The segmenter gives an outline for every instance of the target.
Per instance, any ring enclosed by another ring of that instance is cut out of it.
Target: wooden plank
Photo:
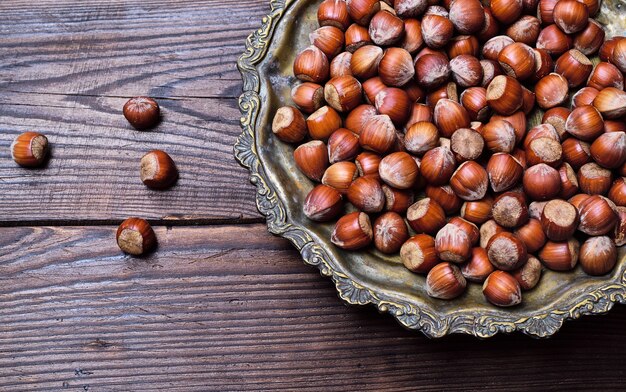
[[[540,342],[520,335],[502,336],[483,341],[461,336],[432,341],[398,326],[389,316],[381,316],[371,307],[345,307],[337,297],[334,287],[314,269],[304,265],[287,241],[269,236],[263,225],[156,228],[160,243],[159,251],[142,260],[121,255],[114,242],[114,227],[30,227],[0,228],[0,391],[82,390],[87,391],[152,391],[166,388],[173,391],[275,391],[280,390],[331,391],[488,390],[578,390],[588,388],[591,382],[597,390],[622,390],[625,375],[621,363],[626,346],[622,332],[626,317],[626,308],[620,305],[606,317],[589,317],[570,323],[554,338]]]
[[[235,60],[243,52],[246,36],[261,24],[261,19],[269,10],[268,1],[152,1],[148,3],[121,1],[48,1],[44,6],[33,7],[32,2],[11,0],[0,4],[0,31],[3,37],[0,49],[0,225],[18,222],[34,224],[55,222],[64,224],[87,221],[114,222],[131,215],[139,215],[155,220],[206,222],[225,221],[258,221],[262,219],[255,206],[254,189],[248,182],[248,173],[234,161],[232,147],[240,130],[236,99],[241,92],[241,83]],[[138,161],[144,153],[155,148],[166,150],[175,160],[182,174],[178,185],[169,192],[149,192],[138,178]],[[53,158],[44,170],[27,170],[17,167],[10,158],[9,145],[16,135],[27,130],[37,130],[46,134],[53,145]],[[121,109],[126,99],[136,95],[150,95],[158,98],[164,113],[163,122],[152,132],[139,132],[132,129],[122,116]]]

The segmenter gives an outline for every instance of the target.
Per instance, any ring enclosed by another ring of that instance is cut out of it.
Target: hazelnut
[[[509,123],[513,126],[515,137],[515,144],[519,143],[523,140],[526,133],[527,126],[527,122],[525,113],[521,110],[507,116],[499,115],[493,115],[490,121],[503,120]]]
[[[294,87],[291,91],[291,97],[295,104],[302,112],[309,113],[313,113],[324,105],[324,88],[318,84],[308,82],[304,82]]]
[[[574,47],[582,53],[588,56],[595,54],[604,42],[605,32],[601,25],[593,19],[589,19],[589,22],[586,28],[581,31],[574,36],[573,43]]]
[[[504,48],[513,44],[515,41],[511,38],[505,35],[500,35],[489,39],[488,41],[484,43],[482,50],[482,54],[485,59],[493,61],[498,61],[499,55]]]
[[[471,120],[467,111],[464,107],[457,102],[449,99],[442,99],[437,102],[434,111],[434,116],[433,114],[434,121],[443,137],[448,138],[459,128],[469,128]]]
[[[572,111],[563,107],[555,107],[550,109],[545,112],[542,118],[542,123],[552,125],[555,129],[559,135],[562,140],[566,138],[566,129],[565,127],[566,121]]]
[[[303,210],[304,214],[310,219],[317,222],[325,222],[335,219],[343,210],[342,196],[338,191],[331,187],[326,185],[321,184],[318,185],[310,191],[305,199]]]
[[[515,42],[519,42],[531,46],[535,45],[541,29],[541,23],[539,19],[530,15],[525,15],[509,26],[506,30],[506,35],[512,38]]]
[[[536,287],[541,277],[542,269],[543,268],[541,262],[536,258],[532,256],[529,256],[527,262],[523,266],[516,270],[511,272],[512,276],[517,280],[522,290],[530,290]]]
[[[352,212],[340,218],[335,225],[331,238],[331,242],[342,249],[349,250],[355,250],[363,248],[367,246],[372,242],[373,236],[373,232],[370,220],[367,214],[360,212]]]
[[[407,226],[403,218],[398,214],[394,212],[386,212],[377,218],[374,223],[373,230],[374,246],[383,253],[388,254],[397,253],[405,242],[409,237]]]
[[[603,118],[610,119],[616,119],[625,115],[626,115],[626,92],[614,87],[606,87],[599,92],[593,102],[593,106],[602,114]]]
[[[375,44],[382,46],[388,46],[400,41],[404,34],[404,22],[400,18],[387,11],[381,10],[374,15],[371,20],[369,26],[369,33],[372,40]]]
[[[582,267],[586,274],[597,276],[606,274],[612,270],[617,263],[617,251],[616,246],[613,240],[607,236],[600,236],[598,237],[592,237],[587,239],[580,248],[579,260]]]
[[[455,193],[449,185],[440,186],[436,186],[428,185],[425,190],[426,196],[432,199],[438,203],[448,215],[456,213],[460,210],[463,202]]]
[[[490,109],[487,103],[486,93],[486,89],[482,87],[470,87],[461,93],[460,102],[467,111],[472,121],[486,121],[489,117],[490,113]]]
[[[164,189],[168,188],[174,184],[178,178],[178,172],[175,163],[168,154],[160,150],[153,150],[144,155],[141,159],[140,166],[140,177],[142,182],[148,187],[154,189]]]
[[[435,238],[435,248],[440,260],[458,263],[462,263],[467,260],[468,260],[471,255],[471,240],[465,231],[452,224],[446,224],[443,228],[438,231]]]
[[[351,67],[350,69],[351,63],[352,53],[348,52],[344,52],[334,57],[330,64],[330,77],[335,78],[341,76],[352,76]]]
[[[138,256],[144,255],[152,250],[156,247],[157,243],[156,235],[150,225],[146,220],[139,218],[128,218],[119,225],[116,235],[117,243],[120,249],[124,252],[131,255]]]
[[[605,195],[609,190],[611,185],[612,177],[610,170],[602,168],[602,167],[595,163],[587,163],[580,168],[578,174],[578,180],[579,186],[582,192],[592,195]]]
[[[479,57],[479,44],[478,40],[475,36],[471,35],[460,35],[452,38],[447,47],[447,53],[449,58],[452,59],[460,55],[470,55],[474,57]]]
[[[456,30],[461,34],[473,34],[479,32],[482,28],[485,21],[485,14],[481,2],[478,0],[456,0],[451,3],[449,10],[449,18]]]
[[[358,49],[365,45],[369,45],[373,44],[373,43],[369,34],[368,28],[357,24],[353,24],[345,31],[345,47],[346,51],[352,54]],[[332,63],[331,65],[331,74],[332,72]]]
[[[512,271],[522,266],[527,260],[527,249],[523,242],[513,234],[508,232],[502,232],[494,234],[489,241],[486,249],[488,257],[491,263],[498,269],[506,271]]]
[[[595,162],[605,168],[614,169],[618,168],[626,162],[626,132],[609,132],[601,135],[591,144],[590,153]]]
[[[409,53],[414,54],[423,47],[424,43],[421,31],[421,22],[416,19],[405,19],[404,22],[405,35],[400,45],[404,49],[408,51]]]
[[[393,187],[400,189],[407,189],[412,187],[415,183],[419,174],[419,170],[417,165],[411,156],[405,152],[394,152],[384,157],[381,161],[379,167],[379,175],[384,182]]]
[[[39,133],[29,131],[21,134],[16,137],[10,147],[12,159],[19,165],[23,167],[33,168],[42,166],[48,157],[49,151],[49,145],[47,137]]]
[[[521,303],[522,297],[520,285],[516,279],[509,273],[502,271],[494,271],[485,280],[482,290],[485,297],[488,301],[494,305],[502,307],[508,307],[517,305]]]
[[[405,124],[409,117],[412,104],[406,92],[400,88],[387,87],[382,90],[376,95],[375,102],[375,106],[379,113],[383,115],[388,115],[391,120],[399,127],[401,127]]]
[[[353,52],[351,59],[350,67],[352,75],[358,79],[365,80],[372,78],[377,75],[379,64],[383,56],[383,49],[374,45],[366,45],[359,48]],[[364,90],[365,86],[363,86]]]
[[[324,173],[329,164],[328,152],[326,146],[322,141],[314,140],[301,145],[294,150],[294,161],[299,170],[306,176],[312,180],[320,182]]]
[[[362,87],[358,80],[352,76],[347,75],[345,76],[339,76],[332,79],[327,82],[324,89],[324,94],[326,102],[334,109],[340,112],[348,112],[357,107],[361,103]]]
[[[466,161],[461,164],[453,174],[450,179],[450,185],[457,195],[464,200],[474,201],[483,199],[487,191],[488,185],[488,175],[484,168],[474,161]]]
[[[393,7],[399,17],[404,18],[412,18],[417,17],[423,14],[426,10],[429,4],[427,0],[393,0]]]
[[[396,133],[394,125],[389,116],[385,115],[376,115],[369,118],[364,125],[359,138],[359,142],[364,149],[373,151],[381,154],[387,152],[392,146],[396,138]]]
[[[347,194],[349,186],[351,185],[352,181],[356,179],[358,175],[358,172],[355,164],[347,161],[337,162],[326,169],[322,178],[322,183],[334,188],[342,194]]]
[[[430,185],[442,185],[447,183],[450,179],[456,168],[456,164],[454,156],[450,149],[446,147],[435,147],[424,154],[421,162],[420,173]]]
[[[412,190],[402,190],[391,187],[385,184],[382,188],[385,195],[385,204],[384,211],[390,211],[400,213],[405,213],[408,209],[414,202],[414,194]]]
[[[615,36],[605,40],[602,44],[599,50],[598,54],[601,61],[606,62],[610,61],[612,58],[613,52],[616,45],[623,37],[619,36]]]
[[[478,283],[482,282],[494,271],[494,267],[489,260],[485,249],[480,247],[476,247],[472,249],[472,254],[469,260],[461,268],[461,273],[467,280]]]
[[[455,216],[450,219],[448,223],[454,225],[458,227],[465,232],[468,236],[472,245],[476,245],[480,238],[480,233],[479,229],[475,224],[464,219],[458,216]]]
[[[550,54],[546,50],[542,49],[533,48],[534,53],[535,57],[535,72],[531,76],[530,81],[536,82],[551,73],[554,69],[554,62]]]
[[[547,25],[554,23],[554,18],[553,14],[554,12],[554,8],[559,0],[539,0],[538,4],[537,13],[538,18],[541,20],[542,24]]]
[[[481,65],[483,69],[483,79],[481,83],[481,87],[486,88],[496,76],[504,74],[500,66],[496,61],[490,60],[480,60]]]
[[[484,146],[484,140],[480,134],[474,130],[469,128],[458,128],[452,135],[450,141],[450,147],[455,156],[456,160],[459,162],[478,159],[482,154]]]
[[[557,170],[543,163],[542,163],[529,167],[525,172],[523,176],[523,188],[525,193],[533,200],[548,200],[554,198],[559,194],[561,186],[561,181],[559,173]]]
[[[344,123],[344,127],[356,134],[359,135],[368,119],[376,115],[377,113],[376,108],[372,105],[367,104],[363,104],[358,106],[349,113],[346,118]]]
[[[564,53],[573,47],[573,39],[562,31],[556,24],[551,24],[540,31],[536,44],[536,48],[544,50],[552,56],[558,56]]]
[[[518,81],[510,76],[498,75],[491,82],[488,86],[486,96],[488,105],[498,114],[507,115],[512,114],[521,108],[523,101],[522,87]]]
[[[500,195],[495,199],[492,210],[493,219],[500,225],[506,228],[513,228],[518,227],[527,223],[529,219],[529,213],[527,205],[523,195],[517,192],[507,192]]]
[[[430,122],[422,121],[421,122],[417,122],[409,126],[405,135],[405,146],[408,151],[416,155],[420,156],[424,154],[428,151],[438,146],[439,142],[439,134],[435,125]]]
[[[367,176],[380,180],[379,171],[378,172],[380,162],[382,158],[378,155],[374,153],[370,152],[363,152],[356,157],[355,162],[360,176],[364,177]]]
[[[308,130],[310,137],[317,140],[326,140],[338,129],[342,127],[342,120],[338,113],[331,106],[323,106],[312,114],[306,119],[306,127]]]
[[[619,68],[621,72],[626,73],[626,38],[622,38],[616,42],[610,61]]]
[[[518,20],[522,12],[522,0],[492,0],[490,4],[492,14],[499,22],[505,25],[508,25]]]
[[[564,163],[559,169],[559,174],[561,178],[561,190],[558,197],[565,199],[572,197],[579,192],[578,180],[575,172],[571,166],[567,163]]]
[[[344,40],[345,40],[343,31],[336,27],[332,26],[323,26],[309,34],[310,43],[320,49],[330,59],[338,55],[342,50],[344,46]]]
[[[415,73],[417,82],[426,89],[433,89],[442,85],[448,81],[451,72],[448,60],[444,56],[436,54],[426,54],[418,58],[415,63]]]
[[[445,212],[441,206],[435,201],[427,197],[418,201],[409,207],[407,211],[407,220],[410,226],[418,233],[424,233],[434,235],[446,224]]]
[[[618,68],[614,65],[607,62],[600,62],[594,68],[587,81],[587,86],[592,87],[598,90],[601,90],[607,87],[614,87],[620,90],[624,89],[624,77]]]
[[[484,7],[483,12],[484,10],[484,22],[483,26],[480,31],[476,34],[478,39],[482,42],[485,42],[494,37],[499,33],[499,26],[497,21],[489,7]]]
[[[506,230],[504,228],[496,223],[495,220],[491,219],[482,224],[479,230],[480,232],[480,241],[479,243],[481,248],[485,248],[486,249],[489,242],[494,235],[501,232],[503,232]]]
[[[600,91],[592,87],[584,87],[581,89],[572,96],[572,108],[588,105],[592,105],[593,101],[599,92]]]
[[[481,84],[483,77],[483,71],[479,60],[471,55],[463,54],[455,57],[449,62],[452,78],[458,85],[465,88],[474,86],[478,86]],[[455,0],[458,1],[466,1],[464,0]]]
[[[384,53],[379,63],[378,72],[382,82],[388,86],[400,87],[405,85],[413,78],[415,71],[412,58],[410,53],[404,49],[393,47],[387,49]]]
[[[333,26],[343,30],[347,29],[350,24],[350,15],[349,17],[347,6],[345,1],[329,0],[324,0],[319,6],[317,14],[318,21],[320,26]]]
[[[330,164],[335,163],[340,161],[353,160],[359,152],[360,148],[358,136],[345,128],[340,128],[331,135],[328,141],[328,153]]]
[[[515,132],[513,126],[508,121],[496,119],[496,120],[493,119],[482,127],[482,136],[488,149],[493,152],[502,152],[509,153],[513,151],[515,146],[516,140]]]
[[[325,82],[328,78],[330,70],[330,65],[327,57],[322,50],[312,45],[300,52],[294,60],[293,69],[294,76],[299,79],[306,82],[321,83]]]
[[[571,204],[563,200],[556,199],[548,202],[543,209],[541,219],[541,224],[546,235],[551,241],[562,241],[566,240],[574,234],[578,226],[579,220],[578,210]]]
[[[603,197],[597,195],[593,195],[581,202],[578,208],[580,216],[580,223],[578,229],[582,232],[589,235],[604,235],[610,232],[618,222],[619,217],[616,210],[616,206],[609,200]]]
[[[380,77],[376,76],[376,77],[371,78],[362,83],[362,86],[366,100],[369,103],[373,105],[375,104],[375,99],[377,94],[387,87],[382,81]]]
[[[380,2],[377,0],[346,0],[346,4],[348,13],[352,20],[353,20],[360,25],[364,26],[368,25],[371,19],[380,9]]]
[[[618,246],[622,246],[626,245],[626,207],[620,207],[622,206],[616,208],[619,217],[612,234],[617,247]]]
[[[454,82],[449,82],[443,86],[434,90],[426,96],[426,103],[429,108],[434,111],[434,109],[439,101],[445,99],[449,99],[458,102],[458,98],[457,87]]]
[[[575,49],[571,49],[559,57],[555,63],[555,72],[565,77],[568,82],[569,87],[576,87],[580,86],[586,82],[593,69],[593,65],[589,59],[581,52]]]
[[[550,74],[540,79],[535,86],[536,99],[538,106],[544,109],[549,109],[560,105],[564,103],[568,96],[568,82],[562,75],[555,73],[550,73]]]
[[[548,123],[546,124],[539,124],[530,129],[526,135],[523,142],[523,146],[524,150],[528,150],[531,142],[539,138],[545,137],[550,138],[556,141],[560,141],[560,137],[553,125]]]
[[[423,16],[421,24],[422,36],[425,43],[428,47],[437,49],[442,48],[448,43],[454,34],[454,24],[446,17],[433,14],[428,14]]]
[[[432,297],[442,299],[452,299],[458,297],[465,291],[466,281],[457,266],[449,263],[440,263],[431,269],[427,276],[426,282],[427,288],[427,294]]]
[[[569,138],[564,140],[562,144],[563,157],[564,161],[571,165],[574,170],[578,170],[582,166],[591,161],[590,149],[590,145],[575,138]]]
[[[563,31],[567,34],[572,34],[583,30],[588,25],[589,13],[588,9],[583,3],[576,0],[559,0],[554,7],[553,14],[555,24]]]
[[[543,248],[538,253],[539,258],[544,265],[548,268],[555,271],[565,271],[572,270],[577,264],[578,260],[580,245],[576,239],[571,238],[567,241],[559,242],[547,241]]]
[[[486,170],[488,174],[489,181],[494,192],[502,192],[510,189],[517,185],[521,179],[523,174],[523,168],[519,161],[509,154],[505,153],[496,153],[491,156],[487,164]]]
[[[466,220],[475,224],[481,224],[492,218],[492,210],[493,200],[489,197],[484,198],[484,199],[476,201],[467,201],[461,206],[460,216]]]
[[[382,211],[385,204],[385,197],[381,185],[377,179],[370,177],[357,177],[351,184],[348,189],[347,194],[348,201],[354,205],[359,210],[369,213],[373,213]]]
[[[538,219],[531,219],[525,224],[517,228],[514,233],[525,245],[529,253],[534,253],[543,247],[547,239],[544,233],[541,223]]]
[[[412,272],[421,273],[427,273],[439,263],[435,249],[435,242],[434,238],[426,234],[417,234],[406,241],[400,249],[400,257],[404,266]]]
[[[610,189],[608,194],[608,198],[618,206],[626,206],[626,178],[622,177],[614,181],[614,182]]]
[[[285,106],[278,109],[272,123],[272,133],[281,140],[288,143],[297,143],[302,141],[307,135],[308,131],[305,119],[302,113],[297,109],[291,106]]]
[[[503,48],[500,52],[497,59],[502,68],[506,73],[506,74],[519,80],[525,80],[530,78],[533,74],[535,70],[535,53],[531,47],[521,42],[517,42]]]
[[[154,99],[147,97],[135,97],[127,101],[123,108],[123,114],[130,124],[135,128],[139,130],[144,130],[155,126],[160,120],[160,109],[158,104]]]
[[[553,167],[559,167],[562,161],[562,148],[559,142],[550,137],[539,137],[539,138],[532,140],[529,144],[526,154],[527,161],[529,165],[536,165],[540,163],[544,163]]]

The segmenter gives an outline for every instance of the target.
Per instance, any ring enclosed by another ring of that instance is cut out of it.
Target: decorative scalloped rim
[[[626,271],[619,282],[611,283],[585,294],[563,306],[543,314],[519,318],[514,315],[503,314],[482,316],[468,315],[455,315],[441,316],[431,309],[423,309],[403,300],[391,298],[385,293],[378,293],[350,279],[320,245],[314,241],[305,228],[289,222],[285,209],[268,180],[258,155],[255,142],[255,132],[260,105],[260,77],[256,66],[264,59],[276,26],[286,10],[285,0],[270,0],[271,13],[262,19],[262,26],[248,37],[245,51],[238,61],[238,67],[243,79],[243,93],[238,100],[242,116],[240,120],[243,131],[234,145],[235,156],[242,166],[250,169],[250,182],[257,187],[257,206],[260,212],[266,216],[268,229],[271,233],[289,239],[299,251],[307,264],[318,267],[322,275],[330,277],[334,282],[340,298],[352,305],[374,304],[380,312],[389,312],[406,328],[420,331],[430,338],[442,337],[452,333],[461,333],[483,338],[491,337],[500,332],[520,331],[532,337],[543,338],[551,336],[561,328],[565,320],[578,318],[583,315],[607,313],[616,302],[626,303]]]

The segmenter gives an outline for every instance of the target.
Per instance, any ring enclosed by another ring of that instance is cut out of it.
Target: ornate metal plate
[[[388,312],[407,328],[420,331],[429,337],[440,337],[452,333],[462,333],[484,338],[503,332],[519,331],[534,337],[547,337],[557,332],[565,320],[578,318],[582,315],[605,313],[617,302],[626,303],[626,249],[620,248],[618,266],[606,277],[589,277],[580,268],[568,273],[558,273],[546,270],[538,287],[524,294],[523,304],[514,308],[498,309],[486,303],[479,284],[470,284],[466,293],[456,300],[444,301],[431,298],[425,294],[425,277],[409,272],[399,261],[399,257],[386,256],[372,249],[359,252],[345,252],[332,245],[329,240],[333,225],[312,223],[303,215],[301,206],[313,183],[297,171],[292,158],[293,146],[285,144],[272,137],[271,120],[278,107],[290,103],[289,92],[295,81],[292,72],[292,62],[298,50],[308,45],[308,34],[317,27],[316,10],[321,0],[273,0],[271,4],[271,13],[262,20],[262,26],[248,37],[245,52],[237,62],[245,84],[239,101],[243,131],[235,145],[236,159],[251,172],[250,180],[257,188],[257,207],[266,216],[269,232],[290,240],[301,253],[305,262],[319,268],[322,275],[330,277],[335,283],[340,297],[349,304],[373,304],[381,312]],[[624,1],[603,2],[600,21],[607,26],[608,37],[626,32]]]

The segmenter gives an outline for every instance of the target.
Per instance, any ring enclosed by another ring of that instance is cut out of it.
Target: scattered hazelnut
[[[139,130],[144,130],[154,126],[160,121],[160,109],[158,104],[154,99],[147,97],[135,97],[127,101],[123,108],[123,114],[130,124],[135,128]]]
[[[23,167],[33,168],[42,166],[48,157],[49,147],[48,139],[43,135],[38,132],[25,132],[17,136],[12,143],[10,149],[13,160],[19,165]]]
[[[139,218],[128,218],[119,225],[116,235],[117,244],[123,252],[136,256],[140,256],[154,249],[157,244],[156,236],[152,228],[146,220]]]
[[[175,163],[168,154],[160,150],[153,150],[144,155],[141,159],[140,166],[140,178],[143,183],[150,188],[155,189],[165,189],[170,187],[175,183],[178,178],[178,172]]]

